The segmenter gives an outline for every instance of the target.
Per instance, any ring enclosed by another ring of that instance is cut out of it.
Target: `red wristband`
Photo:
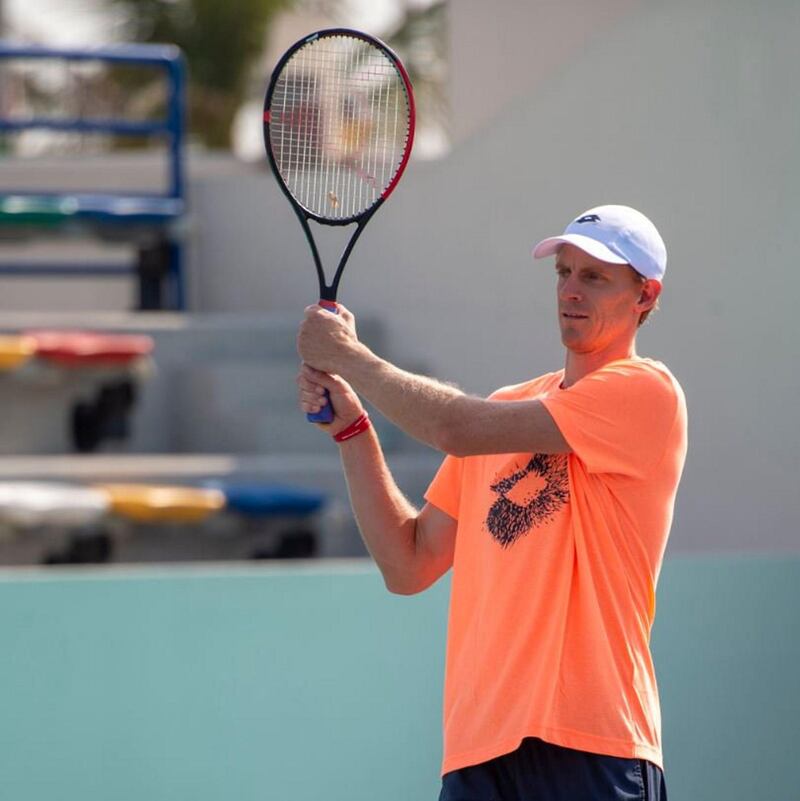
[[[372,425],[368,415],[365,411],[363,414],[347,427],[333,436],[333,439],[338,443],[348,440],[360,434],[369,429]]]

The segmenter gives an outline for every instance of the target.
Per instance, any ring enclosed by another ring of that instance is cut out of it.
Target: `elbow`
[[[433,442],[434,447],[443,453],[450,455],[458,455],[453,451],[457,438],[444,418],[437,426],[434,433]]]
[[[426,589],[426,585],[409,577],[392,577],[384,574],[384,583],[387,589],[391,594],[405,596],[409,596],[417,594]]]
[[[391,594],[401,596],[413,596],[423,591],[424,587],[417,587],[416,585],[394,584],[386,583],[386,588]]]
[[[436,577],[430,575],[430,571],[425,569],[424,565],[416,563],[407,565],[400,569],[396,568],[390,569],[386,566],[382,567],[381,571],[385,586],[391,594],[409,596],[417,594],[425,590],[434,582]]]
[[[470,447],[470,441],[468,433],[463,426],[454,421],[449,425],[445,425],[438,434],[437,443],[437,449],[448,455],[461,458],[475,454],[475,450]]]
[[[463,457],[471,454],[467,429],[469,424],[469,411],[466,407],[466,399],[462,396],[452,401],[444,412],[436,422],[434,436],[434,447],[446,454],[457,457]]]
[[[439,450],[448,455],[460,458],[473,455],[474,452],[468,447],[468,444],[464,437],[458,432],[449,432],[442,437],[442,444]]]

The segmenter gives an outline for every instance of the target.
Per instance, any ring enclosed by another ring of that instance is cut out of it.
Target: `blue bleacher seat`
[[[293,487],[269,484],[226,482],[215,482],[213,486],[221,490],[226,498],[226,508],[248,517],[291,516],[301,516],[311,514],[322,508],[326,501],[326,496],[321,492]]]

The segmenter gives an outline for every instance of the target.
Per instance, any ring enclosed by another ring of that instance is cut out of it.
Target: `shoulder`
[[[676,415],[685,417],[685,400],[679,384],[666,366],[656,360],[637,357],[632,359],[623,359],[610,362],[586,375],[567,388],[549,393],[545,400],[548,410],[552,412],[559,407],[570,410],[588,413],[593,419],[602,416],[631,420],[635,417],[646,423],[650,419],[673,419]]]
[[[674,398],[683,401],[684,394],[679,382],[664,363],[650,358],[638,357],[633,359],[624,359],[611,362],[586,376],[574,385],[576,387],[585,382],[587,386],[592,385],[613,384],[625,387],[627,391],[641,391]]]
[[[548,391],[559,384],[563,377],[563,370],[544,374],[528,381],[499,388],[488,396],[488,400],[499,401],[503,400],[508,401],[530,400]]]

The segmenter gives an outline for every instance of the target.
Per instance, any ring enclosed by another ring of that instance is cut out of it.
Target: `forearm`
[[[390,420],[409,435],[436,449],[455,456],[513,452],[561,453],[571,450],[545,407],[539,400],[517,401],[501,401],[470,396],[455,387],[427,377],[406,372],[377,356],[361,343],[357,343],[343,352],[337,371]]]
[[[422,554],[418,552],[416,535],[418,512],[398,488],[386,464],[375,430],[371,428],[367,432],[340,444],[340,454],[346,477],[351,504],[360,532],[367,548],[381,571],[388,590],[407,594],[419,591],[432,582],[437,576],[426,577],[427,568]]]
[[[468,398],[462,391],[455,387],[427,377],[406,372],[377,356],[359,342],[342,361],[340,374],[364,397],[376,406],[384,416],[412,437],[436,449],[447,452],[448,438],[461,417],[461,410],[457,407]]]
[[[411,436],[436,449],[455,456],[520,452],[543,453],[569,452],[570,448],[541,399],[512,401],[480,398],[467,395],[457,388],[424,376],[409,373],[378,357],[356,338],[353,316],[342,307],[340,319],[315,307],[309,307],[298,337],[298,349],[303,360],[320,374],[336,374],[372,403],[392,422]]]

